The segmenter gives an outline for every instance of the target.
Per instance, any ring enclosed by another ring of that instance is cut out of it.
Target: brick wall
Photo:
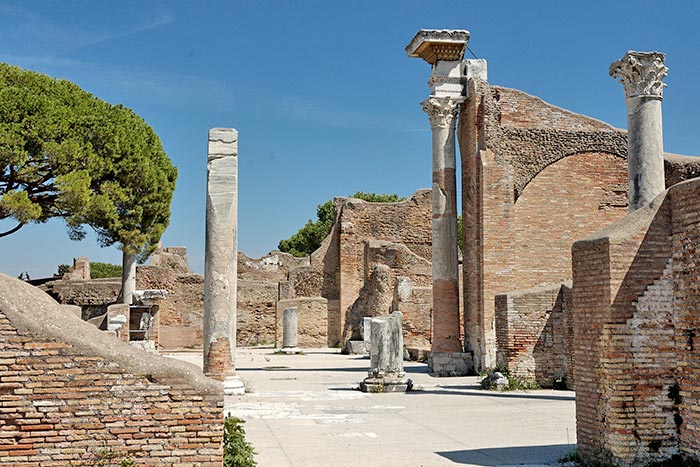
[[[680,450],[689,455],[699,457],[700,449],[700,352],[700,313],[700,252],[698,248],[700,244],[700,231],[697,224],[700,219],[700,180],[696,179],[675,186],[668,192],[673,204],[672,221],[673,247],[674,317],[675,339],[677,353],[675,357],[676,366],[675,373],[679,390],[676,422],[680,422],[678,427]]]
[[[637,465],[666,459],[680,451],[697,456],[699,433],[694,432],[693,407],[697,407],[699,393],[692,391],[697,378],[698,358],[691,354],[684,354],[693,344],[686,331],[698,326],[684,310],[696,309],[700,303],[691,291],[698,288],[694,251],[699,239],[696,232],[700,207],[697,202],[700,186],[694,181],[675,186],[650,207],[641,209],[584,240],[575,243],[573,248],[576,381],[577,399],[577,427],[579,450],[589,460],[611,460],[625,466]],[[683,282],[684,271],[692,271]]]
[[[425,352],[431,350],[432,314],[432,287],[415,285],[409,277],[396,277],[393,300],[391,309],[400,311],[403,315],[403,337],[405,347],[411,351],[420,351]]]
[[[505,364],[511,374],[528,381],[535,381],[544,387],[552,387],[558,379],[568,385],[572,381],[566,377],[571,373],[567,367],[572,363],[566,356],[574,351],[566,346],[572,342],[572,336],[567,336],[567,330],[572,333],[573,327],[567,322],[572,318],[571,311],[565,307],[570,303],[571,288],[562,283],[549,286],[545,286],[500,294],[495,297],[496,331],[498,348],[497,357],[498,362]]]
[[[471,79],[469,83],[469,97],[461,109],[458,133],[462,163],[462,210],[464,218],[464,286],[466,350],[474,352],[477,369],[492,366],[496,363],[496,339],[494,299],[497,294],[571,279],[570,248],[575,239],[593,232],[626,213],[626,139],[624,133],[602,122],[558,108],[520,91],[493,86],[483,81]]]
[[[373,203],[349,199],[339,205],[337,222],[338,230],[340,295],[339,300],[339,319],[342,331],[353,328],[345,325],[345,317],[357,299],[364,283],[366,270],[365,249],[366,241],[371,239],[403,244],[414,254],[427,260],[431,260],[431,221],[432,203],[430,190],[418,190],[406,201],[395,203]],[[342,335],[342,341],[348,340],[349,335]]]
[[[65,466],[70,462],[78,466],[94,460],[97,453],[111,451],[117,456],[105,465],[116,465],[127,456],[138,466],[222,466],[223,394],[220,384],[205,378],[197,368],[134,349],[116,338],[103,333],[64,310],[43,292],[8,276],[0,275],[0,441],[0,465],[27,466]]]

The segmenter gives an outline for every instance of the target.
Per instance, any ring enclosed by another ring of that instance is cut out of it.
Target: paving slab
[[[478,377],[437,378],[430,375],[425,363],[405,362],[405,369],[417,389],[407,393],[363,393],[356,389],[369,370],[369,360],[367,356],[343,355],[336,349],[305,349],[302,355],[278,355],[273,349],[239,348],[236,354],[236,367],[249,392],[242,396],[225,396],[225,411],[245,420],[246,435],[257,451],[256,458],[260,467],[306,467],[491,466],[533,466],[556,465],[558,460],[575,448],[575,399],[573,391],[540,390],[525,392],[507,392],[485,391],[479,388]],[[201,353],[176,353],[169,356],[201,364]]]

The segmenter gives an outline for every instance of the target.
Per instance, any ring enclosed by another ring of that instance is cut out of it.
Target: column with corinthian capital
[[[428,83],[431,96],[422,103],[423,109],[429,116],[432,132],[432,287],[433,296],[431,350],[428,361],[433,373],[444,376],[465,375],[473,369],[472,354],[463,352],[464,347],[460,339],[459,288],[456,193],[455,130],[458,108],[465,99],[465,64],[463,58],[470,34],[464,30],[420,30],[405,49],[409,56],[423,59],[433,67]]]
[[[628,190],[629,210],[633,211],[648,204],[665,189],[662,118],[661,104],[663,87],[662,79],[666,76],[667,68],[664,64],[665,54],[658,52],[642,52],[628,51],[623,58],[611,64],[609,71],[611,76],[617,79],[623,84],[626,98],[628,127],[628,149],[629,185]]]
[[[432,271],[433,297],[432,352],[460,352],[462,348],[460,341],[457,229],[456,195],[455,128],[458,107],[461,100],[452,98],[440,98],[430,97],[422,103],[423,109],[429,116],[432,133]]]

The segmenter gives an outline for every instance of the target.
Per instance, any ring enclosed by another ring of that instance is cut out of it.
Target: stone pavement
[[[369,358],[355,355],[340,355],[337,349],[306,350],[302,355],[276,355],[272,349],[238,348],[236,356],[237,370],[250,392],[243,396],[226,396],[225,411],[246,420],[247,439],[255,445],[259,467],[312,467],[469,466],[550,465],[575,448],[575,417],[574,392],[548,390],[500,393],[478,389],[478,377],[434,378],[429,375],[425,364],[405,361],[405,370],[418,388],[410,393],[364,394],[356,389],[369,368]],[[201,353],[180,353],[175,356],[201,365]]]

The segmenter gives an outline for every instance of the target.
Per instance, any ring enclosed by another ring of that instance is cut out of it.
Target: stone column
[[[432,66],[432,73],[428,82],[431,96],[422,103],[423,109],[429,116],[432,132],[432,260],[433,304],[432,352],[461,352],[463,348],[460,339],[457,226],[456,194],[455,125],[459,106],[465,99],[463,54],[469,39],[469,32],[461,30],[420,30],[406,48],[408,56],[422,58]]]
[[[432,267],[433,303],[432,352],[460,352],[462,348],[460,341],[458,254],[457,235],[455,140],[454,136],[456,116],[460,101],[456,99],[431,97],[423,102],[423,110],[429,115],[432,132]]]
[[[626,98],[628,127],[628,149],[629,185],[628,190],[629,210],[633,211],[648,204],[665,189],[661,100],[664,84],[661,80],[666,76],[667,68],[664,64],[665,54],[658,52],[642,52],[628,51],[623,58],[610,65],[609,74],[623,84]]]
[[[205,269],[204,290],[204,357],[203,368],[206,375],[224,382],[224,393],[229,394],[240,394],[244,392],[242,382],[235,375],[235,365],[237,286],[237,152],[237,130],[228,128],[214,128],[209,131],[208,148],[206,212]]]
[[[283,309],[283,346],[282,351],[288,354],[294,354],[299,353],[298,342],[298,309],[295,307]]]
[[[133,305],[133,294],[136,289],[136,269],[137,259],[136,255],[125,252],[123,252],[122,267],[122,304]]]
[[[364,392],[404,392],[410,390],[413,384],[411,380],[407,378],[403,370],[403,325],[402,312],[395,311],[387,316],[371,318],[371,336],[370,369],[368,376],[360,384],[360,389]]]

